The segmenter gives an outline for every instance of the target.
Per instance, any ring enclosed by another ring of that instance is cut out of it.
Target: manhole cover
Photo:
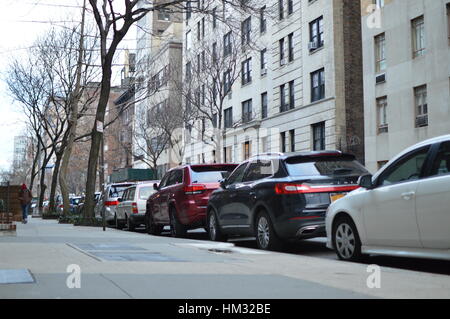
[[[34,283],[35,281],[29,270],[25,269],[10,269],[4,270],[0,269],[0,284],[15,284],[30,283]]]
[[[134,261],[157,262],[181,262],[185,261],[172,257],[160,254],[161,253],[152,253],[148,252],[142,253],[113,252],[92,252],[91,250],[90,254],[106,261]]]
[[[147,249],[140,247],[127,244],[75,244],[73,245],[79,249],[87,251],[144,251]]]

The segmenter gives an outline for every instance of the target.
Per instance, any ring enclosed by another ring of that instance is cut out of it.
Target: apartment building
[[[371,171],[375,171],[403,149],[423,140],[437,136],[450,133],[450,0],[362,0],[362,29],[364,64],[364,96],[366,165]]]
[[[178,92],[181,85],[182,39],[182,14],[170,10],[149,12],[139,23],[137,34],[138,41],[137,46],[136,100],[134,121],[133,168],[147,168],[156,166],[157,174],[156,178],[160,178],[168,169],[179,164],[179,159],[173,157],[173,151],[168,143],[162,142],[165,138],[165,132],[156,122],[155,116],[170,109],[178,109],[181,102]]]
[[[255,2],[255,12],[246,14],[233,12],[234,8],[224,7],[219,0],[216,6],[209,4],[205,10],[213,13],[206,16],[199,13],[186,15],[184,26],[184,51],[183,56],[184,76],[183,83],[189,83],[188,78],[197,73],[202,77],[202,65],[209,52],[213,52],[213,58],[225,65],[222,80],[217,83],[210,81],[210,86],[216,87],[225,86],[212,91],[219,95],[225,93],[221,108],[212,109],[211,122],[207,113],[188,129],[184,159],[188,163],[240,162],[254,155],[264,152],[283,152],[337,149],[354,154],[364,162],[364,137],[360,3],[356,1],[300,0],[269,0]],[[200,83],[193,90],[206,107],[211,103],[205,95],[205,90]],[[208,125],[219,130],[220,143],[210,143],[215,137],[207,135]],[[228,25],[233,19],[237,22],[235,26]],[[207,66],[205,74],[214,72]],[[220,15],[223,19],[215,19],[216,15]],[[238,47],[233,55],[234,45]],[[228,21],[225,26],[222,20]]]

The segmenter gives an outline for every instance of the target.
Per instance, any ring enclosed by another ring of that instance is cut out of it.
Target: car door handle
[[[415,192],[406,192],[401,195],[403,199],[408,200],[409,200],[415,196]]]

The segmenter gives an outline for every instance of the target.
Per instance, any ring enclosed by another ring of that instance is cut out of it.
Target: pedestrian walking
[[[32,199],[32,195],[31,193],[25,184],[22,184],[21,190],[19,192],[19,198],[22,210],[23,218],[22,223],[27,224],[28,212]]]

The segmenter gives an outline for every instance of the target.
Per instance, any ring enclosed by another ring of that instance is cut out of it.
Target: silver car
[[[95,207],[95,214],[96,218],[101,219],[104,213],[107,224],[113,222],[117,228],[120,228],[121,224],[117,218],[116,211],[117,206],[119,203],[119,198],[122,198],[124,190],[129,187],[135,185],[135,183],[114,183],[106,186],[99,199]]]
[[[126,189],[123,194],[123,197],[119,199],[119,204],[117,207],[116,211],[118,227],[120,230],[125,224],[129,231],[134,231],[136,227],[145,224],[145,220],[146,204],[147,200],[152,194],[156,192],[153,187],[155,183],[159,184],[159,181],[150,181],[146,182],[141,182]]]

